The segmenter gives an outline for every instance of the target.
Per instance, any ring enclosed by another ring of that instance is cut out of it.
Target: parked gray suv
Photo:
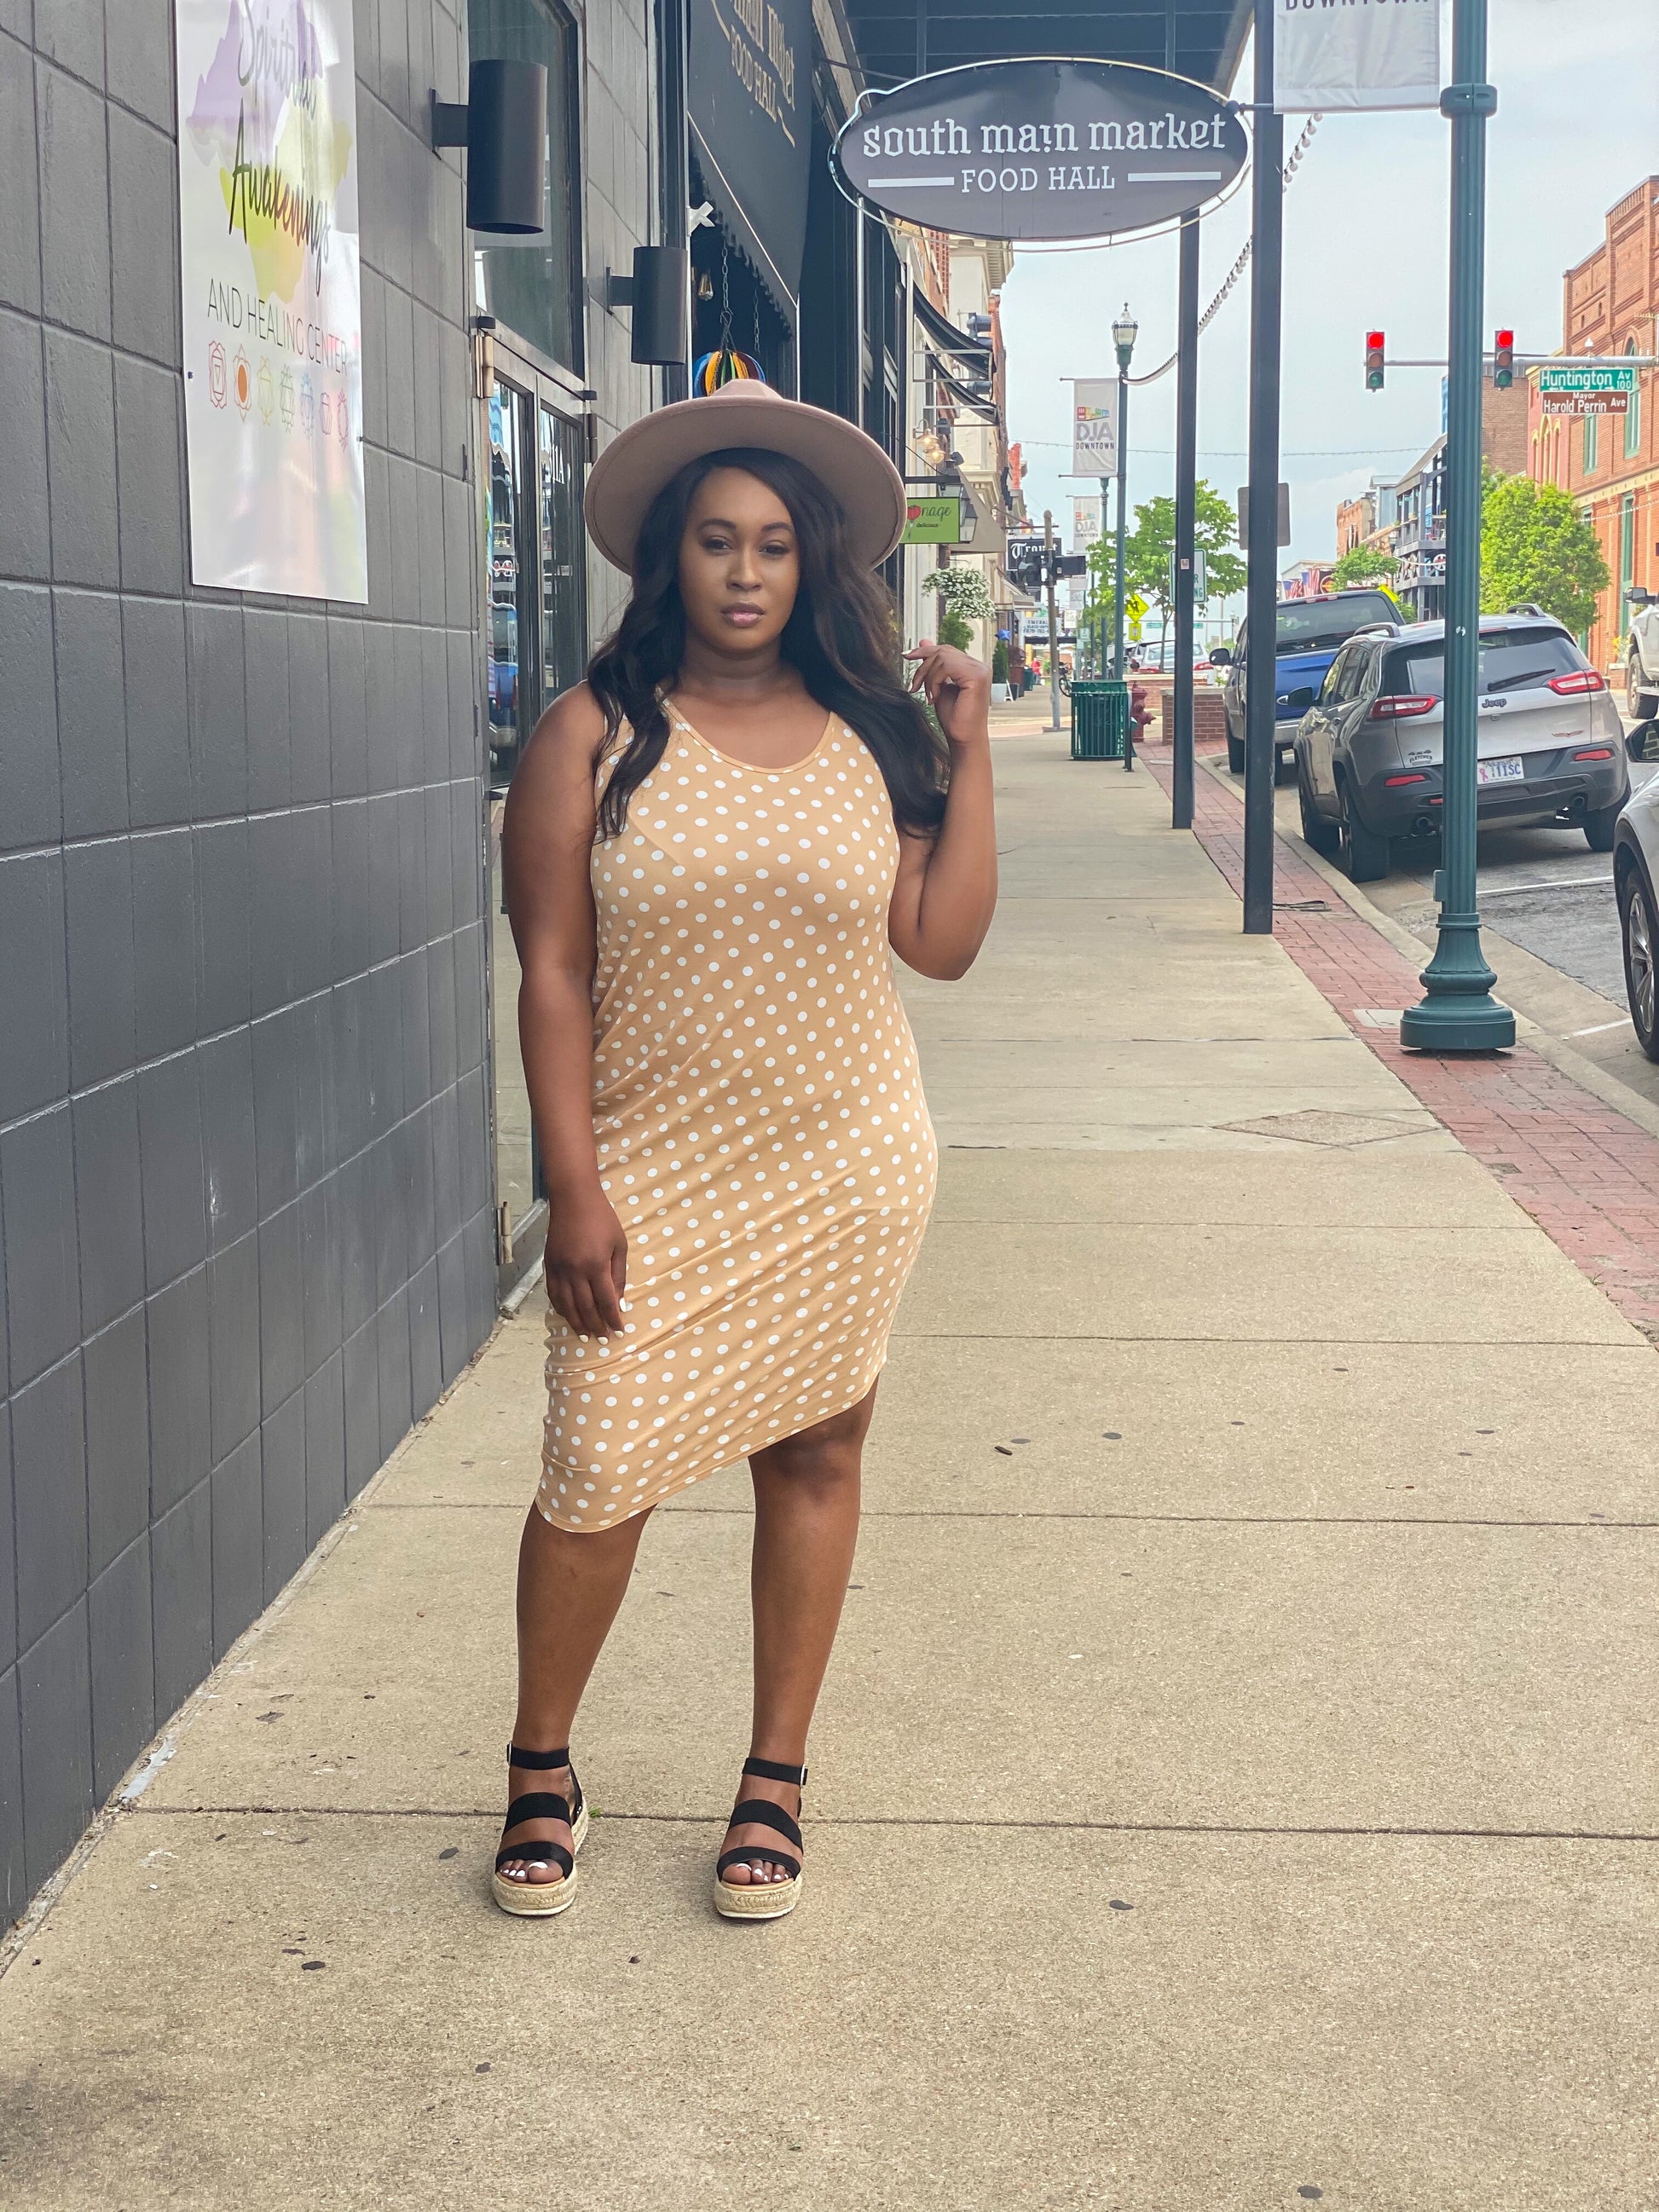
[[[1353,881],[1375,880],[1389,872],[1390,838],[1437,834],[1441,816],[1445,625],[1438,622],[1405,626],[1382,625],[1352,636],[1337,657],[1299,723],[1293,746],[1304,836],[1318,852],[1340,858]],[[1481,617],[1479,678],[1478,822],[1481,827],[1558,825],[1581,828],[1594,851],[1612,850],[1615,823],[1630,790],[1622,726],[1606,684],[1560,623],[1536,609]]]

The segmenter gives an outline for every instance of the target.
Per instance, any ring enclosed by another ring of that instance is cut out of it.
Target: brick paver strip
[[[1346,906],[1282,836],[1275,836],[1275,935],[1279,942],[1351,1029],[1471,1154],[1503,1179],[1506,1190],[1635,1327],[1659,1343],[1659,1140],[1559,1072],[1525,1044],[1499,1054],[1437,1059],[1406,1050],[1394,1028],[1370,1027],[1358,1018],[1359,1010],[1407,1006],[1421,997],[1419,973],[1362,917]],[[1243,891],[1243,794],[1202,771],[1195,776],[1194,829],[1199,841],[1237,894]],[[1167,791],[1170,781],[1170,752],[1154,744],[1137,755]]]

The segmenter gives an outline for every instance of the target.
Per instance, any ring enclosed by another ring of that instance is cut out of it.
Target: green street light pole
[[[1443,90],[1439,108],[1452,124],[1451,240],[1449,336],[1443,860],[1435,887],[1440,905],[1437,950],[1420,978],[1427,995],[1401,1017],[1401,1044],[1432,1051],[1496,1050],[1515,1044],[1514,1015],[1491,994],[1496,978],[1481,950],[1476,896],[1476,862],[1486,124],[1497,105],[1496,88],[1486,82],[1487,0],[1454,0],[1453,82]]]
[[[1116,436],[1116,500],[1114,650],[1113,677],[1121,682],[1126,673],[1125,625],[1125,587],[1126,531],[1127,373],[1139,328],[1127,305],[1111,329],[1119,366],[1119,378]],[[1126,746],[1126,765],[1130,757]]]

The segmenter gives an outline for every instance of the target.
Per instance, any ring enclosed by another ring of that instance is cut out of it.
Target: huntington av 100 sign
[[[1177,219],[1218,198],[1240,175],[1248,155],[1248,137],[1232,107],[1201,85],[1157,70],[1085,59],[988,63],[921,76],[884,94],[866,94],[838,137],[831,156],[836,173],[851,195],[915,225],[986,239],[1055,241],[1140,232]]]
[[[1548,364],[1539,369],[1539,386],[1541,410],[1545,415],[1626,415],[1638,386],[1636,367]]]

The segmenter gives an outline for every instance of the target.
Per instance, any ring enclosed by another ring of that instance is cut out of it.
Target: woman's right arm
[[[603,716],[585,684],[557,699],[541,719],[514,775],[503,823],[503,870],[507,906],[521,969],[519,1019],[523,1061],[550,1209],[545,1262],[549,1300],[569,1325],[583,1336],[602,1337],[622,1330],[626,1237],[599,1182],[592,1112],[592,1038],[596,924],[589,866],[595,826],[594,761],[603,737]]]

